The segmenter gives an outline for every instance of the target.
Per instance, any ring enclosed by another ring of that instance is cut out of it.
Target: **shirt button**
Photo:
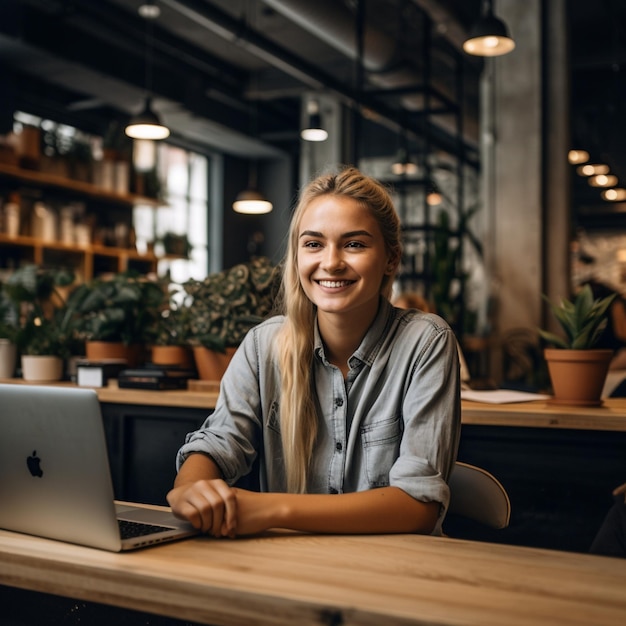
[[[341,442],[337,442],[336,445],[336,449],[337,451],[341,451],[343,446]]]
[[[336,397],[335,402],[336,407],[340,407],[343,406],[343,399],[341,398],[337,398]]]

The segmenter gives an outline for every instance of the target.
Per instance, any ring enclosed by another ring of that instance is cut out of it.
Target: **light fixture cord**
[[[149,98],[152,94],[152,73],[153,51],[153,24],[151,18],[144,18],[146,22],[145,35],[145,88]]]

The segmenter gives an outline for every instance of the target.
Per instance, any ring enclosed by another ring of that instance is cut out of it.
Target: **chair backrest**
[[[449,512],[458,515],[474,520],[495,529],[505,528],[509,525],[511,509],[509,497],[501,483],[489,472],[476,466],[457,461],[449,480],[450,496]]]

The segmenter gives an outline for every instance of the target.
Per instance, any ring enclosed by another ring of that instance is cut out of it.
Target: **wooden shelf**
[[[17,236],[13,237],[5,234],[0,234],[0,244],[3,253],[9,256],[11,248],[19,249],[19,258],[43,266],[66,264],[69,259],[70,264],[85,281],[99,273],[104,272],[121,272],[133,268],[142,273],[155,272],[158,259],[152,252],[141,254],[137,250],[91,244],[87,245],[69,244],[53,241],[46,241],[26,236]]]
[[[163,203],[159,200],[132,194],[121,194],[108,190],[87,182],[78,181],[56,175],[0,163],[0,176],[39,187],[55,188],[86,197],[127,206],[131,206],[139,204],[156,207]]]

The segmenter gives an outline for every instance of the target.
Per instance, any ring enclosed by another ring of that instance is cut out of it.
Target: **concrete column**
[[[516,49],[507,55],[486,60],[482,84],[481,127],[481,145],[484,174],[483,191],[487,223],[486,260],[492,277],[493,313],[493,344],[491,364],[491,375],[497,382],[502,380],[501,341],[508,331],[514,328],[535,328],[542,325],[542,293],[560,288],[566,274],[567,228],[567,127],[568,93],[564,86],[567,65],[564,51],[564,0],[549,1],[544,22],[541,0],[500,0],[495,3],[495,13],[507,23],[516,42]]]

